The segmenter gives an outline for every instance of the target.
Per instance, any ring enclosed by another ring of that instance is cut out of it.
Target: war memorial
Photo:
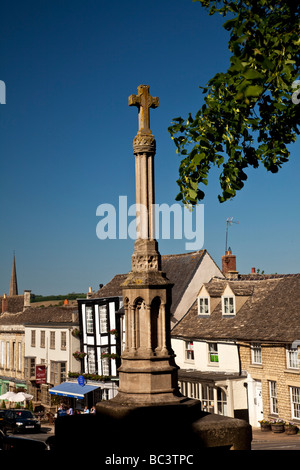
[[[195,463],[202,451],[251,450],[252,428],[246,421],[203,412],[199,401],[182,396],[178,387],[178,369],[171,346],[170,323],[170,308],[172,300],[172,286],[161,269],[161,257],[154,234],[152,206],[155,202],[154,177],[154,158],[156,151],[156,142],[150,128],[150,109],[159,107],[159,99],[150,95],[148,85],[139,85],[137,95],[129,95],[129,106],[138,107],[138,131],[133,141],[133,151],[135,159],[135,175],[137,218],[137,234],[132,257],[132,268],[122,286],[123,304],[125,315],[125,346],[119,371],[119,384],[118,393],[115,398],[97,403],[95,415],[68,416],[57,419],[55,429],[54,450],[63,451],[88,448],[106,464],[124,464],[123,458],[139,459],[128,462],[133,466],[143,463],[150,463],[149,458],[155,459],[159,455],[172,459],[167,463]]]

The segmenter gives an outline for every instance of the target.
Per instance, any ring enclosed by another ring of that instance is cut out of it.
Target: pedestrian
[[[94,405],[91,409],[91,413],[96,413],[96,412]]]
[[[90,413],[90,412],[87,406],[85,406],[84,410],[84,414],[86,414]]]
[[[73,415],[73,409],[71,406],[68,410],[68,414],[71,415]]]

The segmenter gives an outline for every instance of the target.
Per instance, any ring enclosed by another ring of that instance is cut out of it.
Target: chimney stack
[[[89,290],[87,294],[87,298],[91,298],[93,294],[92,287],[89,287]]]
[[[252,274],[256,273],[256,268],[254,267],[252,267],[252,271],[251,269]]]
[[[225,277],[228,277],[235,278],[238,276],[238,272],[236,269],[236,256],[232,254],[231,250],[229,249],[222,258],[222,271]]]
[[[7,312],[8,310],[8,300],[6,295],[5,293],[2,299],[2,313]]]
[[[31,303],[31,290],[24,290],[24,301],[23,312],[26,308],[30,307]]]

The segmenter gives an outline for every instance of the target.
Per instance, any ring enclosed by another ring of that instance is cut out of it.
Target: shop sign
[[[39,384],[45,384],[46,382],[46,366],[44,365],[37,365],[36,368],[36,383]]]

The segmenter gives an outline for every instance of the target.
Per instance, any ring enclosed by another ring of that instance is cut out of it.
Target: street
[[[252,450],[290,450],[300,450],[300,434],[292,435],[288,435],[284,433],[274,433],[270,431],[264,432],[257,428],[252,429],[253,434],[252,447],[251,445]]]
[[[23,438],[36,440],[46,442],[46,440],[50,437],[54,435],[54,427],[55,426],[46,424],[41,426],[41,432],[37,433],[27,433],[21,434],[23,433],[18,433],[14,434],[8,433],[8,435],[13,435],[17,437]]]
[[[283,451],[300,450],[300,434],[296,435],[288,435],[284,433],[280,433],[276,434],[271,432],[263,432],[258,428],[253,428],[253,438],[251,448],[251,450],[257,451],[260,450],[278,450]],[[40,433],[36,433],[16,434],[16,436],[21,437],[28,438],[45,442],[49,437],[54,436],[54,425],[43,425]]]

